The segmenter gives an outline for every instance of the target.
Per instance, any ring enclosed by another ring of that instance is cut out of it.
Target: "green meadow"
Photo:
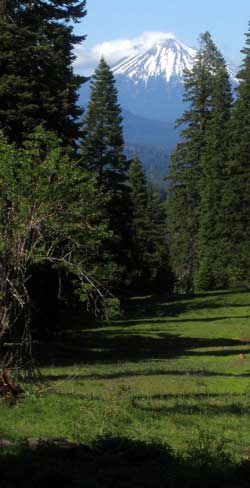
[[[90,324],[86,327],[77,319],[65,318],[64,331],[56,343],[35,345],[42,375],[37,384],[23,383],[24,396],[12,407],[2,401],[0,408],[0,438],[20,441],[29,438],[62,438],[78,443],[90,444],[100,437],[125,437],[130,440],[157,443],[170,446],[178,453],[187,451],[198,445],[207,450],[213,445],[230,453],[236,460],[250,457],[250,291],[222,291],[190,297],[181,297],[174,299],[133,298],[127,304],[122,317],[107,324]]]

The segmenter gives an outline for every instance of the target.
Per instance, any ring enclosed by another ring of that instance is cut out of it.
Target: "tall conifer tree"
[[[170,293],[173,291],[175,279],[170,263],[169,244],[166,222],[166,212],[165,205],[162,201],[158,187],[153,178],[151,177],[149,181],[148,190],[148,217],[149,221],[148,244],[148,258],[149,282],[153,290],[159,292]]]
[[[129,246],[130,250],[129,269],[129,281],[133,287],[141,288],[145,287],[145,280],[148,273],[147,267],[148,261],[148,237],[150,225],[148,211],[148,198],[146,177],[141,163],[138,157],[136,155],[131,162],[129,172],[129,180],[128,180],[130,192],[130,204],[129,227],[129,233],[130,241]]]
[[[0,22],[0,67],[1,71],[0,86],[0,127],[11,141],[21,144],[27,135],[39,124],[43,123],[45,127],[54,131],[60,136],[65,144],[73,144],[80,137],[80,127],[79,118],[82,112],[77,104],[79,88],[86,78],[73,74],[72,64],[75,58],[73,50],[75,44],[83,40],[85,36],[76,36],[73,32],[72,22],[80,21],[86,15],[85,0],[41,0],[37,2],[31,2],[14,0],[1,3]]]
[[[130,203],[130,207],[131,211],[129,220],[130,224],[129,229],[131,254],[130,265],[130,281],[132,285],[141,291],[154,292],[171,292],[173,288],[173,275],[169,263],[169,258],[168,245],[166,231],[166,219],[165,210],[156,184],[151,177],[148,185],[143,168],[138,158],[136,156],[131,163],[129,173]]]
[[[227,211],[226,203],[224,197],[224,192],[227,185],[230,136],[230,128],[229,124],[231,116],[232,98],[230,78],[225,61],[221,54],[214,45],[213,49],[214,57],[214,68],[211,89],[211,96],[209,120],[206,128],[205,143],[201,160],[200,210],[199,227],[199,265],[196,280],[196,286],[201,289],[222,288],[228,286],[228,230],[225,224]]]
[[[210,34],[206,32],[200,36],[200,47],[192,70],[185,73],[185,91],[184,100],[189,106],[177,124],[183,126],[181,134],[183,141],[177,145],[177,149],[173,155],[169,174],[170,182],[168,201],[168,221],[171,238],[171,244],[170,248],[173,266],[179,279],[186,291],[193,289],[195,273],[198,265],[198,235],[199,227],[200,193],[201,157],[205,139],[205,134],[209,116],[211,89],[211,60],[207,53],[211,40]]]
[[[207,274],[206,280],[210,281],[210,266],[207,253],[210,245],[215,249],[216,245],[214,239],[215,235],[220,233],[218,218],[215,222],[216,203],[222,198],[216,193],[216,201],[211,205],[214,193],[218,190],[222,181],[222,168],[225,164],[225,148],[219,134],[222,129],[224,137],[230,111],[231,98],[229,82],[223,58],[217,49],[209,33],[205,32],[201,37],[201,45],[193,69],[185,74],[185,95],[184,100],[190,105],[178,123],[185,125],[181,133],[183,140],[178,146],[173,156],[170,171],[170,184],[168,200],[168,222],[171,239],[171,255],[174,268],[183,288],[188,292],[194,288],[195,280],[200,287],[202,275]],[[211,262],[213,258],[211,254],[210,258]]]
[[[83,129],[83,133],[84,137],[81,149],[83,163],[88,169],[97,173],[100,184],[105,186],[108,189],[119,190],[121,184],[123,184],[127,177],[128,163],[123,153],[124,144],[121,109],[118,102],[118,93],[115,84],[114,75],[103,57],[91,80],[91,97],[84,120]]]
[[[230,229],[230,278],[232,284],[249,282],[250,274],[250,168],[250,22],[249,29],[246,35],[246,42],[245,47],[241,51],[244,56],[241,68],[237,76],[239,83],[237,90],[237,95],[232,114],[231,137],[230,166],[230,175],[225,193],[225,202],[228,208],[226,221],[228,229]]]
[[[118,102],[118,93],[115,84],[115,80],[112,72],[106,61],[102,58],[93,76],[91,83],[91,98],[84,118],[83,127],[83,141],[81,147],[82,167],[90,171],[96,173],[98,183],[109,197],[109,201],[106,210],[110,223],[110,227],[113,233],[113,237],[108,246],[121,270],[127,266],[128,254],[128,175],[129,163],[124,154],[124,144],[121,109]]]

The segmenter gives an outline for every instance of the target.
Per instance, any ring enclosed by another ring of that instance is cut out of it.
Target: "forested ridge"
[[[74,25],[86,16],[85,0],[54,0],[34,2],[1,0],[0,5],[0,127],[1,131],[0,148],[0,345],[3,365],[18,361],[33,370],[32,340],[42,337],[50,338],[55,333],[58,311],[72,308],[85,317],[93,316],[109,319],[124,299],[134,294],[166,294],[249,285],[249,238],[250,193],[249,173],[250,137],[250,30],[246,35],[242,66],[239,72],[237,94],[234,98],[225,61],[208,32],[202,33],[195,67],[185,75],[185,100],[187,108],[178,124],[182,125],[182,138],[173,155],[169,173],[167,196],[163,196],[153,177],[146,177],[138,156],[128,159],[124,153],[123,123],[114,76],[107,62],[102,58],[92,78],[90,101],[84,115],[78,105],[78,89],[87,79],[73,73],[74,44],[84,42],[85,36],[75,36]],[[18,344],[16,349],[10,348],[10,344]]]

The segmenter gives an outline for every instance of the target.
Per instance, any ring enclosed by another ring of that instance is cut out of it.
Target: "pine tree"
[[[79,86],[85,81],[84,77],[77,76],[73,72],[72,64],[75,58],[73,51],[74,45],[82,41],[85,36],[77,36],[73,34],[72,21],[76,22],[83,18],[86,13],[85,8],[85,1],[73,0],[42,0],[38,2],[13,1],[1,3],[0,28],[1,35],[0,50],[0,67],[1,71],[0,86],[0,127],[11,141],[21,144],[26,135],[41,123],[58,134],[66,144],[72,144],[79,138],[81,125],[78,119],[83,112],[77,105]]]
[[[130,192],[130,204],[129,233],[130,241],[129,280],[130,285],[134,288],[141,288],[145,287],[145,279],[147,274],[148,254],[148,237],[150,225],[148,211],[148,197],[146,177],[141,163],[138,157],[136,155],[131,162],[129,172],[129,180],[128,180]]]
[[[178,144],[175,152],[172,157],[169,176],[170,182],[168,201],[168,222],[171,239],[170,251],[174,269],[179,280],[187,292],[193,289],[195,272],[197,268],[198,258],[198,239],[200,199],[201,154],[204,143],[204,139],[209,113],[209,105],[211,89],[210,63],[207,54],[207,47],[210,40],[210,34],[206,33],[201,36],[201,44],[192,70],[185,73],[185,91],[184,100],[189,106],[177,124],[185,126],[181,133],[183,141]]]
[[[106,61],[102,58],[92,78],[91,85],[91,96],[86,115],[84,118],[83,133],[84,137],[81,149],[82,155],[83,163],[88,169],[97,173],[100,184],[107,189],[119,190],[121,185],[126,180],[128,167],[127,161],[123,153],[124,144],[121,109],[118,103],[118,95],[113,74]]]
[[[170,238],[169,248],[170,252],[171,263],[181,290],[188,292],[192,291],[194,286],[194,278],[197,265],[198,255],[197,244],[198,229],[199,195],[195,186],[196,182],[195,173],[194,169],[185,166],[185,161],[186,153],[184,143],[180,143],[172,157],[169,175],[170,183],[168,188],[167,201],[167,227]]]
[[[210,110],[210,115],[206,130],[205,143],[201,160],[200,210],[199,225],[199,266],[196,277],[196,286],[201,289],[222,288],[228,286],[228,230],[225,224],[227,211],[226,203],[224,200],[224,192],[227,186],[229,149],[230,137],[230,128],[229,124],[231,116],[232,100],[231,86],[230,79],[226,64],[220,52],[214,47],[214,69],[212,83]]]
[[[148,185],[142,164],[137,156],[131,162],[129,173],[130,203],[130,224],[129,229],[131,254],[129,270],[129,277],[130,287],[138,291],[153,292],[171,292],[173,288],[173,275],[170,268],[168,246],[166,234],[166,217],[164,207],[157,186],[151,177]]]
[[[82,167],[96,174],[98,184],[110,198],[106,208],[107,216],[110,222],[110,228],[113,233],[112,241],[108,242],[108,247],[120,269],[120,272],[126,268],[128,257],[128,204],[129,200],[128,189],[128,175],[129,163],[124,154],[124,144],[121,109],[118,102],[118,93],[115,84],[115,80],[112,72],[106,61],[102,58],[93,76],[91,83],[91,96],[83,124],[83,140],[81,148]]]
[[[231,284],[245,283],[249,283],[250,273],[249,271],[250,267],[250,22],[249,29],[246,35],[246,42],[245,47],[241,51],[244,56],[241,68],[237,76],[239,83],[237,90],[237,97],[233,108],[231,130],[230,165],[230,174],[224,194],[225,203],[227,206],[226,224],[230,232],[230,243],[229,256],[230,276]]]
[[[170,293],[173,291],[175,279],[170,262],[169,245],[166,222],[166,211],[164,202],[161,200],[161,196],[158,188],[154,180],[150,177],[148,188],[148,217],[149,221],[148,242],[147,256],[148,266],[148,271],[149,283],[153,291],[166,293]]]
[[[201,43],[193,69],[185,73],[185,92],[184,101],[188,103],[188,108],[177,123],[185,125],[181,133],[183,140],[178,146],[172,158],[169,177],[170,181],[168,196],[168,224],[171,237],[170,249],[173,266],[182,287],[187,291],[193,290],[195,280],[201,259],[201,253],[211,236],[207,236],[204,230],[207,224],[207,219],[212,219],[212,210],[210,213],[210,203],[214,189],[212,179],[218,177],[216,166],[226,163],[221,161],[221,154],[217,153],[218,133],[221,127],[225,122],[223,109],[219,106],[222,86],[225,86],[226,99],[225,103],[227,118],[230,107],[230,92],[223,59],[212,40],[209,33],[205,32],[201,37]],[[200,271],[210,267],[205,256]],[[211,175],[210,162],[210,157],[213,157],[213,175]],[[217,142],[212,138],[217,134]],[[210,153],[210,143],[213,147]]]

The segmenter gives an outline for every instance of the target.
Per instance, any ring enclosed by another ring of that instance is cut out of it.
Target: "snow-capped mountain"
[[[172,36],[157,42],[149,48],[145,49],[141,48],[136,54],[120,61],[112,68],[116,79],[121,105],[128,110],[138,115],[152,119],[171,122],[175,121],[183,113],[184,105],[182,100],[184,87],[183,83],[184,71],[193,67],[197,51],[185,45]],[[231,64],[228,68],[233,84],[236,84],[235,74],[236,70]]]
[[[123,109],[145,118],[154,119],[160,121],[164,121],[173,122],[180,117],[184,109],[183,96],[184,86],[183,81],[184,71],[193,67],[197,51],[194,49],[185,45],[172,35],[168,34],[164,38],[158,39],[155,43],[147,44],[133,45],[133,54],[117,62],[112,68],[114,74],[116,79],[119,96],[119,101]],[[87,104],[89,96],[89,87],[86,83],[81,92],[81,104]],[[236,71],[231,65],[228,68],[234,86],[236,82],[235,75]]]
[[[170,38],[159,41],[150,48],[126,59],[121,61],[113,67],[114,76],[125,76],[133,80],[135,84],[143,81],[146,85],[150,79],[158,77],[164,79],[167,83],[174,79],[183,79],[184,69],[190,69],[192,68],[196,52],[195,50],[186,46],[174,38]]]
[[[149,48],[144,50],[142,49],[134,55],[117,63],[112,69],[116,79],[120,102],[123,107],[136,114],[147,118],[165,121],[173,121],[180,116],[184,108],[182,99],[183,91],[183,80],[184,70],[192,68],[196,54],[195,50],[186,46],[173,37],[157,42]]]

